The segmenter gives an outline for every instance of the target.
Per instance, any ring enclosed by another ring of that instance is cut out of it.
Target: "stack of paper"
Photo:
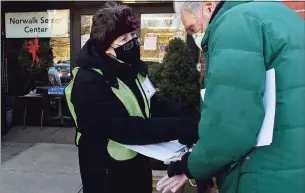
[[[123,146],[134,151],[146,156],[152,158],[162,161],[166,161],[174,157],[176,157],[184,153],[189,150],[188,149],[187,146],[181,144],[176,140],[177,141],[172,141],[163,143],[147,145],[130,145],[120,144]]]

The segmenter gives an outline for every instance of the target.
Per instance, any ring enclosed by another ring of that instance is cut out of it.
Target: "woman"
[[[94,16],[90,39],[81,50],[77,63],[77,68],[73,70],[74,78],[65,91],[70,109],[77,126],[78,134],[76,140],[79,150],[79,161],[84,193],[119,193],[126,192],[152,193],[152,180],[151,165],[148,158],[123,147],[117,143],[143,145],[164,142],[179,139],[182,144],[191,144],[197,141],[197,125],[194,120],[186,116],[184,112],[175,103],[157,96],[153,87],[148,77],[146,65],[140,59],[140,48],[135,31],[139,26],[132,13],[130,8],[124,5],[119,5],[113,2],[107,2]]]

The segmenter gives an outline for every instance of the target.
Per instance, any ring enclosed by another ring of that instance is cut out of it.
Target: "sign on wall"
[[[25,12],[9,13],[5,13],[5,24],[6,38],[35,38],[58,37],[69,37],[70,12],[69,10],[49,10],[44,12]]]
[[[157,48],[157,34],[155,33],[147,33],[145,34],[144,43],[144,50],[156,50]]]

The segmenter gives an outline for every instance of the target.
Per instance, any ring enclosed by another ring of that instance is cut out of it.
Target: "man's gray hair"
[[[199,15],[200,10],[202,3],[202,1],[181,1],[175,0],[174,3],[174,9],[176,13],[180,14],[182,9],[196,14],[197,15]]]
[[[201,14],[200,13],[200,11],[202,4],[203,1],[186,1],[174,0],[174,9],[176,13],[181,14],[181,10],[183,9],[183,10],[191,12],[197,15]],[[220,1],[215,1],[217,5]],[[209,1],[213,1],[211,0],[206,0]]]

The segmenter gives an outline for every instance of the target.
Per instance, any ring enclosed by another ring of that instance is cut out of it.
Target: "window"
[[[178,38],[182,38],[185,42],[186,38],[186,33],[182,24],[178,17],[178,15],[174,13],[168,14],[141,14],[141,39],[142,37],[141,45],[141,58],[143,61],[158,62],[162,62],[165,52],[166,47],[171,39]]]
[[[25,69],[29,71],[37,71],[45,74],[48,79],[50,84],[57,85],[65,85],[71,80],[70,71],[66,71],[70,69],[70,10],[45,10],[47,11],[35,12],[28,12],[6,13],[5,15],[6,43],[12,45],[14,52],[17,53],[18,63]],[[65,70],[56,66],[63,65],[67,66]],[[46,82],[43,80],[34,80],[37,82]],[[48,70],[48,74],[44,73]]]
[[[174,12],[169,14],[141,14],[141,30],[140,34],[141,38],[141,58],[143,61],[158,62],[162,62],[165,52],[166,47],[171,39],[176,38],[180,38],[186,41],[186,33],[182,24],[178,17]],[[85,44],[90,37],[90,33],[92,24],[93,15],[81,15],[81,48]]]
[[[81,46],[82,48],[90,37],[91,28],[92,24],[92,21],[93,15],[81,15]]]

